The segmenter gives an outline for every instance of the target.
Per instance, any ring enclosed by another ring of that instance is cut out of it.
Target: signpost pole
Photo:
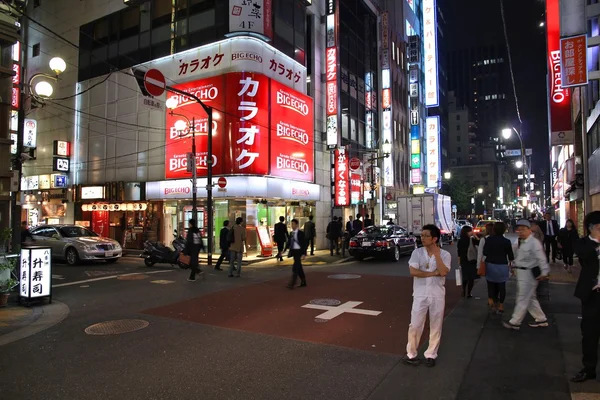
[[[198,222],[197,217],[197,168],[195,164],[196,162],[196,151],[195,128],[195,117],[194,117],[191,124],[192,142],[192,159],[193,163],[192,172],[192,220],[194,221],[194,225],[197,226]]]
[[[212,113],[212,107],[203,106],[208,115],[208,121],[207,160],[207,184],[206,188],[207,192],[207,215],[208,213],[207,239],[208,245],[207,264],[210,268],[212,264],[213,240],[213,215],[212,192],[213,185],[212,180],[212,164],[213,160],[212,149],[213,140],[212,133],[212,122],[213,118]]]

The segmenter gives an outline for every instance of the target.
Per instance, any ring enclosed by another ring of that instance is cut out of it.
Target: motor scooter
[[[189,268],[189,265],[180,261],[180,257],[185,247],[185,240],[175,229],[174,234],[174,239],[172,243],[174,250],[166,246],[159,242],[152,242],[148,240],[144,243],[144,253],[139,256],[143,258],[146,266],[151,267],[158,263],[167,263],[172,265],[177,264],[180,268],[185,269]]]

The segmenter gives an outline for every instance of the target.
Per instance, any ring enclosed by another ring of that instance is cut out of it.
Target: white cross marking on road
[[[349,301],[337,306],[330,306],[311,304],[306,304],[301,307],[306,308],[322,310],[326,310],[326,312],[319,315],[315,318],[330,320],[345,313],[361,314],[362,315],[377,316],[382,313],[379,311],[361,309],[353,308],[363,303],[358,301]]]

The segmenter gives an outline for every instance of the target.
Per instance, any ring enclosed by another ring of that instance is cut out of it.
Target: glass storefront
[[[257,226],[267,226],[272,230],[275,223],[279,222],[279,217],[283,215],[289,231],[291,228],[291,220],[297,218],[301,228],[310,215],[316,215],[316,201],[290,201],[275,199],[254,199],[238,200],[220,199],[214,201],[213,213],[214,219],[214,253],[219,253],[219,233],[225,220],[230,220],[230,227],[234,224],[237,217],[243,218],[247,233],[246,250],[249,255],[260,253],[260,244],[257,233]],[[161,241],[166,244],[170,244],[173,238],[172,233],[176,228],[184,237],[187,226],[187,222],[191,217],[192,204],[190,200],[152,201],[154,207],[162,207],[163,212]],[[208,232],[206,232],[207,223],[206,208],[206,201],[202,199],[197,203],[199,227],[202,233],[205,248],[207,248]]]

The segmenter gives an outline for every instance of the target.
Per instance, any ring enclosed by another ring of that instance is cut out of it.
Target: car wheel
[[[66,250],[65,257],[68,265],[72,266],[78,263],[79,261],[79,257],[76,249],[72,247],[70,247]]]
[[[144,257],[144,262],[147,267],[151,267],[155,264],[154,260],[150,257],[146,257],[145,259]]]
[[[400,251],[398,246],[394,246],[393,252],[391,255],[392,262],[393,261],[399,261],[400,257]]]
[[[112,264],[116,263],[119,259],[117,258],[110,258],[112,259],[107,259],[106,262],[108,264]]]

